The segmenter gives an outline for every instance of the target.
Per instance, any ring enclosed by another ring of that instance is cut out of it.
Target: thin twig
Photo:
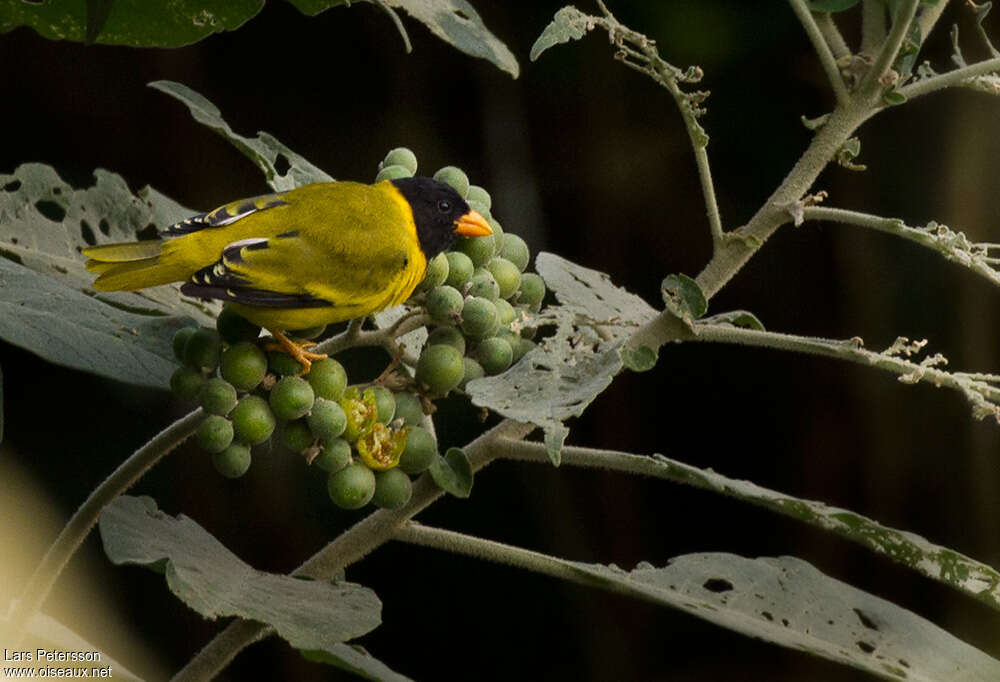
[[[806,4],[805,0],[789,0],[790,5],[803,27],[812,44],[834,92],[838,105],[843,106],[847,104],[849,97],[848,91],[835,58],[811,11]]]
[[[917,97],[946,88],[960,85],[977,77],[1000,71],[1000,58],[991,58],[968,66],[955,69],[949,72],[916,81],[900,88],[899,92],[909,99]]]
[[[883,77],[895,61],[906,38],[920,2],[920,0],[903,0],[903,4],[899,8],[893,21],[889,34],[875,58],[872,66],[864,78],[860,87],[864,90],[869,88],[876,89],[880,91],[885,89],[882,83]]]
[[[813,16],[820,31],[821,32],[835,59],[839,59],[850,56],[851,51],[830,13],[814,13]]]
[[[887,33],[886,18],[887,10],[884,0],[863,0],[862,9],[862,34],[860,52],[873,57],[885,40]]]

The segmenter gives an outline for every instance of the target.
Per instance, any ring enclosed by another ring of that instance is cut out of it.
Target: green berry
[[[519,289],[521,277],[521,271],[514,263],[507,259],[502,257],[497,257],[490,261],[488,265],[488,269],[496,281],[499,287],[499,299],[507,299],[514,295]]]
[[[457,328],[449,326],[442,326],[434,329],[428,336],[426,346],[442,344],[450,345],[456,348],[460,354],[465,354],[466,350],[466,341],[464,336]]]
[[[375,397],[377,413],[377,421],[387,425],[395,417],[396,408],[396,403],[393,393],[388,389],[383,386],[376,386],[372,389]]]
[[[396,509],[406,504],[410,499],[412,492],[412,483],[407,475],[397,467],[384,471],[375,474],[375,490],[371,501],[375,506],[385,509]]]
[[[305,419],[298,419],[296,420],[287,422],[284,426],[281,433],[281,439],[282,443],[285,447],[293,452],[300,453],[313,445],[316,439]]]
[[[281,377],[290,376],[297,376],[301,374],[304,368],[297,360],[287,353],[283,351],[272,350],[267,352],[267,368],[270,373]]]
[[[309,428],[316,437],[325,441],[337,438],[342,434],[346,428],[347,420],[345,412],[337,402],[321,397],[316,397],[311,411],[307,418]]]
[[[211,453],[218,453],[229,447],[234,437],[234,429],[232,423],[224,417],[216,415],[209,415],[199,426],[197,432],[197,440],[202,450]]]
[[[463,390],[469,382],[475,379],[481,378],[485,376],[485,372],[482,366],[474,359],[467,356],[463,358],[463,369],[464,375],[460,386]]]
[[[461,329],[466,335],[473,338],[484,338],[494,333],[499,326],[499,314],[495,305],[490,301],[484,298],[473,297],[466,300],[462,313]]]
[[[415,174],[418,166],[416,154],[408,148],[404,147],[398,147],[390,150],[381,163],[380,168],[396,165],[402,166],[408,170],[411,176]]]
[[[532,349],[536,347],[536,344],[531,340],[524,338],[515,337],[511,344],[513,353],[512,358],[512,364],[516,364],[520,359]]]
[[[306,378],[313,389],[316,396],[336,401],[341,398],[347,385],[347,375],[342,365],[336,359],[328,358],[312,364],[311,370]]]
[[[341,438],[336,438],[324,443],[322,451],[313,463],[324,471],[331,472],[339,471],[351,463],[352,459],[350,443]]]
[[[490,195],[483,187],[476,185],[470,185],[466,197],[467,202],[477,201],[483,203],[486,207],[488,211],[492,206],[492,200]]]
[[[517,302],[525,305],[534,312],[538,312],[545,294],[546,290],[544,282],[540,276],[534,273],[524,273],[521,278],[520,290]]]
[[[214,466],[219,473],[228,478],[237,478],[245,474],[251,463],[251,454],[249,448],[244,445],[238,443],[234,443],[220,452],[213,454],[211,459]]]
[[[188,367],[180,367],[173,372],[170,379],[170,386],[173,393],[180,398],[187,400],[193,400],[197,398],[205,379],[201,372],[195,369]]]
[[[412,173],[405,167],[401,165],[387,165],[378,171],[375,180],[376,183],[388,180],[392,180],[412,177]]]
[[[272,434],[276,425],[276,420],[267,401],[262,397],[255,395],[245,395],[237,404],[230,414],[236,439],[242,443],[253,445],[266,441]]]
[[[419,398],[412,393],[406,392],[401,392],[394,395],[396,406],[395,419],[402,419],[407,426],[417,426],[421,424],[423,419],[423,407]]]
[[[424,279],[418,287],[418,291],[429,291],[440,285],[444,284],[448,276],[449,270],[447,255],[443,252],[429,260],[427,265]]]
[[[434,179],[452,186],[464,199],[468,193],[470,184],[467,176],[465,172],[458,168],[453,166],[447,166],[440,169],[433,175]]]
[[[476,271],[471,279],[470,278],[467,292],[469,296],[484,298],[490,301],[496,301],[500,293],[500,287],[491,273],[484,268],[476,269]]]
[[[192,326],[179,329],[174,335],[172,341],[173,352],[178,361],[184,362],[184,349],[187,342],[190,338],[198,329]]]
[[[320,325],[298,330],[289,331],[288,335],[298,339],[309,340],[317,338],[324,333],[326,329],[326,325]]]
[[[470,209],[475,211],[484,217],[489,217],[490,213],[490,208],[488,204],[474,199],[466,199],[467,203]]]
[[[427,295],[425,306],[433,321],[443,324],[453,324],[459,319],[464,303],[464,298],[459,290],[451,286],[441,285],[431,290]]]
[[[304,416],[312,409],[315,397],[313,387],[304,379],[297,376],[285,376],[276,383],[270,392],[269,399],[269,404],[276,417],[280,419],[293,420]]]
[[[416,371],[416,380],[433,394],[443,395],[457,386],[462,379],[463,373],[462,355],[453,347],[449,345],[426,346],[419,358]]]
[[[501,327],[507,327],[517,318],[517,314],[513,306],[508,301],[501,298],[494,302],[498,312],[499,320]]]
[[[463,237],[457,240],[454,247],[455,250],[465,254],[469,257],[475,267],[483,267],[492,259],[495,254],[495,248],[494,237],[491,235],[480,237]]]
[[[243,392],[251,390],[257,386],[265,376],[267,368],[267,359],[264,353],[256,344],[248,342],[242,342],[234,345],[224,351],[221,357],[220,366],[220,375],[239,391]]]
[[[221,347],[221,338],[216,330],[202,328],[194,332],[188,339],[184,347],[184,363],[190,367],[207,371],[212,371],[218,366]]]
[[[418,426],[411,426],[408,431],[406,446],[399,460],[398,468],[404,472],[413,475],[421,473],[428,468],[435,459],[438,453],[437,444],[433,436],[425,429]]]
[[[363,464],[355,463],[347,466],[342,469],[331,474],[328,480],[328,493],[332,501],[339,507],[346,509],[359,509],[370,502],[375,492],[375,474]]]
[[[470,258],[463,253],[455,251],[450,251],[445,253],[449,267],[449,271],[445,283],[457,289],[461,289],[466,282],[470,279],[474,271],[474,266]]]
[[[203,409],[209,414],[225,416],[234,408],[237,402],[237,392],[234,386],[224,379],[216,377],[204,382],[199,391],[199,401]]]
[[[495,244],[495,250],[498,256],[500,253],[503,237],[505,233],[500,222],[491,216],[485,216],[492,230],[492,234]]]
[[[487,375],[493,375],[501,373],[509,367],[512,361],[513,352],[511,345],[505,338],[495,336],[482,340],[477,350],[476,358]]]
[[[527,245],[522,238],[515,234],[511,233],[505,233],[502,238],[502,245],[500,249],[500,255],[514,264],[520,272],[524,272],[528,265],[530,258],[530,253]]]
[[[219,334],[226,343],[232,345],[245,341],[254,341],[259,337],[261,328],[247,320],[231,308],[225,307],[220,313],[216,321],[216,327]]]

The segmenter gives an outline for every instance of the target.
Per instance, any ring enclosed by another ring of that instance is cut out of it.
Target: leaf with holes
[[[594,18],[587,15],[572,6],[566,6],[556,12],[553,18],[536,40],[530,51],[529,57],[531,61],[536,61],[541,54],[553,46],[575,40],[579,40],[595,27]]]
[[[173,0],[169,2],[148,2],[144,0],[119,0],[95,3],[91,0],[61,0],[57,2],[0,2],[0,34],[21,26],[31,27],[45,38],[137,47],[178,47],[191,44],[218,32],[234,30],[261,11],[264,0]]]
[[[275,191],[286,191],[302,185],[318,182],[328,182],[334,180],[329,175],[267,133],[262,131],[253,139],[236,134],[224,120],[218,108],[202,95],[180,83],[164,80],[150,82],[148,86],[171,96],[185,104],[196,121],[212,129],[225,138],[264,172],[268,183]]]
[[[381,623],[381,603],[372,590],[353,583],[304,580],[292,576],[271,574],[256,570],[241,560],[198,524],[183,515],[173,517],[160,511],[152,497],[121,496],[101,513],[99,529],[106,554],[114,564],[137,564],[163,570],[170,590],[191,608],[208,619],[234,616],[258,621],[273,626],[279,635],[295,648],[306,651],[335,649],[337,644],[370,632]]]
[[[688,328],[695,332],[694,320],[704,315],[707,310],[707,300],[700,287],[694,279],[684,274],[676,274],[665,277],[661,285],[661,291],[666,308],[683,321]]]
[[[616,567],[553,559],[589,584],[683,611],[727,629],[854,667],[886,679],[989,681],[1000,679],[1000,662],[908,610],[828,576],[802,560],[792,557],[750,559],[722,552],[678,556],[660,569],[644,563],[629,572]]]

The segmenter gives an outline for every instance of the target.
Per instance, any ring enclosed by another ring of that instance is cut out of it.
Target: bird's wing
[[[177,236],[191,233],[207,228],[224,227],[250,215],[273,207],[287,205],[282,193],[274,193],[230,202],[211,211],[196,215],[162,229],[159,233],[163,236]]]

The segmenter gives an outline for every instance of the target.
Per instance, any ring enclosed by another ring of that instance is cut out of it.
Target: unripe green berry
[[[437,444],[433,436],[424,428],[417,426],[411,426],[408,431],[406,446],[399,460],[398,469],[408,474],[419,474],[428,468],[435,459],[438,453]]]
[[[470,184],[466,173],[459,168],[452,166],[447,166],[440,169],[433,175],[433,179],[443,182],[453,187],[464,200],[468,192]]]
[[[451,286],[441,285],[431,290],[427,295],[425,307],[432,319],[440,324],[455,324],[459,318],[464,304],[464,298],[459,290]]]
[[[396,403],[393,393],[388,389],[383,386],[376,386],[372,389],[375,397],[377,412],[376,420],[384,424],[391,422],[395,415],[396,407]]]
[[[515,337],[515,339],[511,344],[513,353],[512,360],[512,364],[516,364],[520,359],[532,349],[536,347],[536,345],[531,339]]]
[[[186,342],[184,348],[184,363],[190,367],[207,371],[212,371],[218,366],[221,347],[221,338],[216,330],[202,328],[194,332]]]
[[[496,301],[499,296],[500,288],[492,274],[484,268],[476,269],[476,271],[470,280],[467,292],[469,296],[484,298],[490,301]]]
[[[421,424],[423,419],[423,407],[419,398],[412,393],[406,392],[402,392],[394,394],[396,409],[394,418],[403,420],[404,424],[411,426],[417,426]]]
[[[187,400],[192,400],[197,398],[205,379],[200,371],[189,367],[180,367],[173,372],[170,379],[170,386],[173,393],[180,398]]]
[[[466,350],[466,341],[464,335],[456,327],[448,326],[442,326],[434,329],[428,336],[426,344],[428,346],[441,344],[450,345],[456,348],[460,354],[465,354]]]
[[[490,209],[489,205],[481,201],[471,199],[467,199],[466,201],[470,209],[475,211],[487,219],[490,215]]]
[[[251,454],[249,448],[244,445],[237,443],[233,443],[223,451],[213,454],[211,458],[214,466],[219,473],[228,478],[237,478],[245,474],[249,468],[251,463]]]
[[[460,384],[460,388],[465,389],[469,381],[480,378],[485,377],[485,371],[478,361],[465,355],[463,359],[463,371],[464,373],[462,382]]]
[[[335,438],[331,440],[324,442],[322,451],[313,463],[322,470],[333,473],[342,469],[351,463],[352,459],[350,443],[342,438]]]
[[[515,264],[506,258],[498,257],[490,261],[487,267],[490,272],[493,276],[499,287],[499,299],[507,299],[514,295],[518,290],[521,278],[521,272]]]
[[[494,240],[496,253],[500,256],[500,250],[502,246],[502,242],[505,232],[501,224],[491,215],[489,216],[485,216],[492,230],[492,236]]]
[[[261,328],[246,319],[229,307],[225,307],[220,313],[216,321],[216,327],[219,334],[226,343],[232,345],[246,341],[254,341],[259,337]]]
[[[298,339],[309,340],[317,338],[324,333],[326,329],[326,325],[320,325],[298,330],[289,331],[288,335]]]
[[[534,273],[524,273],[521,278],[521,282],[519,294],[517,302],[525,305],[534,312],[538,312],[545,294],[546,290],[544,282],[540,276]]]
[[[267,359],[264,353],[256,344],[249,342],[242,342],[232,346],[222,353],[220,365],[220,375],[240,392],[250,391],[258,385],[266,374],[267,364]]]
[[[378,171],[375,180],[376,183],[388,180],[392,180],[412,177],[412,173],[406,168],[400,165],[387,165]]]
[[[306,378],[317,396],[335,401],[341,398],[347,385],[347,375],[342,365],[336,359],[328,358],[317,362],[313,363],[310,372]]]
[[[498,317],[501,328],[509,326],[517,317],[517,314],[514,308],[508,301],[501,298],[494,302],[498,312]]]
[[[495,244],[493,235],[478,237],[463,237],[457,240],[454,249],[467,255],[470,259],[475,267],[483,267],[492,259],[495,254]]]
[[[449,267],[449,271],[445,283],[457,289],[461,290],[463,286],[471,277],[474,271],[474,266],[470,258],[463,253],[456,251],[447,251],[446,256]]]
[[[377,507],[384,509],[396,509],[406,504],[410,499],[412,492],[412,484],[408,475],[396,467],[385,471],[375,473],[375,489],[371,502]]]
[[[318,438],[325,441],[337,438],[344,432],[347,422],[346,414],[337,402],[321,397],[316,397],[312,409],[307,418],[308,425],[314,435]]]
[[[491,375],[499,374],[507,369],[511,364],[513,353],[511,345],[507,340],[501,337],[494,336],[483,340],[478,346],[476,357],[486,374]]]
[[[290,376],[299,376],[305,368],[293,357],[284,351],[272,350],[267,352],[267,368],[270,373],[281,377]]]
[[[272,434],[276,425],[276,420],[267,401],[256,395],[245,395],[237,404],[230,414],[236,439],[243,443],[254,445],[266,441]]]
[[[477,201],[485,204],[488,211],[492,206],[492,200],[490,194],[482,187],[474,184],[469,186],[469,189],[466,198],[467,202]]]
[[[448,345],[426,346],[419,358],[416,373],[416,381],[424,386],[432,393],[438,395],[443,395],[457,386],[462,379],[463,373],[462,355],[453,347]]]
[[[514,264],[520,272],[524,272],[529,263],[530,257],[530,252],[528,247],[522,238],[515,234],[511,233],[505,233],[502,238],[502,242],[500,250],[500,255]]]
[[[293,452],[300,453],[313,445],[316,439],[309,426],[304,419],[298,419],[285,423],[281,432],[281,442],[285,447]]]
[[[411,176],[415,174],[418,166],[417,158],[414,152],[408,148],[404,147],[398,147],[389,151],[381,163],[379,168],[383,168],[394,165],[398,165],[403,167],[407,170]]]
[[[363,464],[355,463],[347,466],[342,469],[331,474],[328,480],[328,493],[332,501],[339,507],[346,509],[359,509],[370,502],[375,492],[375,477],[373,472]]]
[[[174,354],[178,361],[184,362],[184,349],[187,342],[193,334],[197,331],[196,327],[191,326],[189,327],[184,327],[176,331],[172,339],[172,345]]]
[[[270,407],[278,419],[293,420],[304,416],[312,409],[315,397],[313,387],[304,379],[297,376],[285,376],[276,383],[270,392],[269,399]]]
[[[234,437],[234,431],[232,423],[224,417],[216,415],[209,415],[199,426],[197,432],[197,440],[202,450],[211,453],[221,452],[230,446]]]
[[[433,258],[428,261],[424,279],[416,290],[422,292],[432,290],[436,287],[444,284],[448,276],[449,270],[447,255],[443,252],[438,254]]]
[[[499,326],[499,314],[495,305],[490,301],[484,298],[473,297],[466,300],[462,313],[461,329],[468,336],[474,338],[484,338],[494,333]]]
[[[199,401],[203,409],[209,414],[225,416],[235,407],[238,399],[235,387],[223,378],[213,377],[204,382],[199,391]]]

